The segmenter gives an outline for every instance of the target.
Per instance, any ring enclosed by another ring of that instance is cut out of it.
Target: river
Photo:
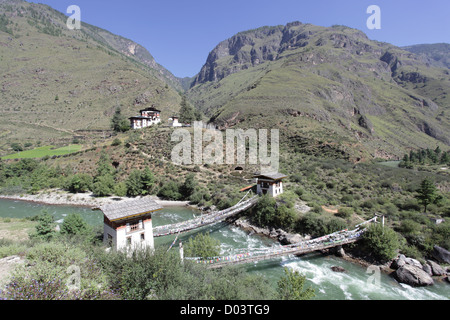
[[[434,286],[423,288],[414,288],[407,285],[399,284],[391,277],[383,273],[379,273],[379,281],[372,281],[376,274],[359,265],[344,260],[334,256],[324,256],[319,253],[313,253],[300,257],[290,256],[268,261],[259,262],[246,265],[247,272],[264,275],[275,287],[277,282],[283,274],[284,267],[299,271],[307,277],[307,285],[315,289],[316,299],[325,300],[414,300],[448,300],[450,296],[450,284],[436,281]],[[22,218],[39,214],[44,211],[52,214],[58,223],[62,223],[64,217],[73,212],[79,213],[90,225],[101,226],[103,222],[102,212],[83,207],[46,205],[29,202],[0,199],[0,217]],[[250,235],[239,228],[225,223],[220,223],[200,230],[203,232],[207,231],[215,238],[221,241],[221,250],[223,255],[228,255],[239,249],[261,248],[278,245],[275,241],[258,235]],[[197,210],[186,207],[168,207],[153,215],[153,225],[155,226],[182,221],[199,214]],[[176,236],[155,238],[155,246],[169,247]],[[185,242],[196,233],[194,231],[178,237],[178,241]],[[335,272],[331,270],[332,265],[344,268],[346,272]],[[177,250],[178,244],[171,250]]]

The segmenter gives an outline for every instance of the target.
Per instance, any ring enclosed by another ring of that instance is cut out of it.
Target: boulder
[[[404,266],[406,264],[406,260],[405,262],[406,257],[402,254],[400,254],[397,258],[393,260],[390,266],[390,268],[395,269],[397,269]]]
[[[427,260],[426,263],[426,265],[430,266],[432,273],[432,275],[437,276],[441,276],[446,274],[446,272],[440,265],[435,262],[431,260]]]
[[[416,287],[433,285],[434,282],[430,275],[420,268],[409,264],[405,264],[405,265],[397,269],[394,273],[394,277],[398,282],[407,284]]]
[[[346,271],[343,267],[337,266],[332,266],[330,269],[335,272],[346,272]]]
[[[418,268],[422,269],[423,266],[422,265],[418,260],[411,258],[405,258],[405,260],[406,264],[414,266]]]
[[[338,246],[335,248],[335,252],[336,256],[341,257],[345,257],[346,255],[346,254],[343,248],[341,247],[343,246]]]
[[[301,235],[297,234],[284,234],[279,237],[279,240],[281,244],[286,245],[298,243],[304,240]]]
[[[422,268],[425,272],[431,276],[433,275],[433,272],[431,266],[428,264],[424,264]]]
[[[435,245],[433,249],[433,256],[438,262],[450,264],[450,252],[443,248]]]

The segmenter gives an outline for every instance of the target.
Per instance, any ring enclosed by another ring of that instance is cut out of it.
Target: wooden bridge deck
[[[273,259],[288,255],[298,255],[326,249],[351,243],[360,240],[365,230],[362,226],[368,223],[376,222],[376,217],[373,218],[358,225],[357,225],[355,229],[350,231],[346,229],[318,238],[284,246],[264,248],[260,249],[248,250],[230,255],[226,256],[215,257],[204,259],[196,257],[186,257],[187,260],[193,260],[199,263],[207,264],[209,268],[219,268],[228,265],[233,265]]]
[[[153,228],[153,236],[158,237],[181,233],[200,228],[220,222],[225,220],[230,217],[239,213],[246,210],[256,204],[259,196],[257,194],[251,198],[247,200],[243,201],[245,197],[243,199],[233,206],[224,210],[218,211],[205,215],[200,216],[196,218],[181,222],[173,224],[158,226]]]

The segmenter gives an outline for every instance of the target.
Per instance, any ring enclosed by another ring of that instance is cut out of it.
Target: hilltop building
[[[104,215],[104,231],[103,240],[106,245],[117,250],[133,250],[139,247],[149,247],[153,249],[154,245],[152,221],[152,213],[163,208],[153,200],[145,198],[141,199],[117,202],[104,205],[97,209],[102,211]]]
[[[152,125],[160,123],[161,121],[160,117],[161,111],[154,108],[155,107],[150,107],[139,111],[140,112],[140,116],[136,116],[132,117],[129,118],[130,122],[130,125],[132,129],[139,129],[151,126]]]

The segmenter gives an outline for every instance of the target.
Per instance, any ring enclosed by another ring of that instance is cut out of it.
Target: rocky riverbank
[[[4,199],[26,201],[44,204],[55,205],[67,205],[88,207],[93,208],[98,207],[111,202],[132,200],[137,198],[111,196],[107,197],[96,197],[90,192],[73,194],[61,189],[53,189],[51,190],[42,191],[36,194],[6,195],[0,195],[0,199]],[[148,196],[163,206],[184,206],[189,205],[189,201],[179,201],[163,200],[155,196]]]
[[[436,262],[439,262],[446,265],[450,264],[450,252],[442,248],[435,246],[433,256],[436,261],[428,260],[423,264],[416,259],[408,258],[400,254],[394,259],[383,264],[374,264],[374,262],[360,257],[350,252],[347,252],[340,246],[334,248],[322,251],[323,254],[333,254],[347,261],[366,267],[373,266],[378,267],[381,271],[391,275],[399,282],[407,284],[415,287],[433,285],[435,281],[446,281],[450,284],[450,267],[443,267]],[[237,226],[245,230],[251,234],[257,234],[268,237],[277,241],[283,245],[293,244],[311,239],[312,236],[289,233],[281,229],[257,227],[245,218],[242,217],[232,222]],[[339,270],[338,272],[343,272],[343,270]]]

